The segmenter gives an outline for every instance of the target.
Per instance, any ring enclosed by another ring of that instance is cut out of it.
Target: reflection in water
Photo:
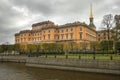
[[[62,70],[53,70],[47,69],[35,68],[27,67],[23,64],[19,63],[7,63],[3,62],[5,63],[0,63],[0,80],[119,80],[120,78],[120,76],[116,75],[104,74],[88,73],[82,72],[66,71]]]

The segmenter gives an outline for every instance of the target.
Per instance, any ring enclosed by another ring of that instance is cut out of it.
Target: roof
[[[32,24],[32,27],[34,27],[45,24],[53,24],[54,26],[54,22],[48,20],[48,21],[39,22],[39,23]]]
[[[91,27],[95,27],[96,26],[92,23],[91,23],[87,26]]]

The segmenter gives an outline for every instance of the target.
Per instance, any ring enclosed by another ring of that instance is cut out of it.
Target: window
[[[68,39],[68,34],[66,34],[66,39]]]
[[[54,35],[54,39],[56,39],[56,35]]]
[[[72,40],[73,38],[73,33],[70,34],[71,38]]]
[[[48,30],[48,33],[50,33],[50,30]]]
[[[105,39],[106,39],[105,35],[104,38]]]
[[[66,29],[66,32],[68,32],[68,29]]]
[[[73,31],[73,28],[71,28],[71,31]]]
[[[43,35],[44,41],[45,39],[45,35]]]
[[[64,39],[64,34],[61,34],[62,39]]]
[[[80,33],[80,41],[82,38],[82,33]]]
[[[50,34],[48,34],[48,39],[50,39]]]
[[[58,38],[59,40],[59,35]]]
[[[106,34],[106,32],[104,32],[104,37]]]
[[[80,31],[82,31],[82,27],[80,27]]]
[[[62,32],[63,34],[64,30],[63,28],[61,32]]]

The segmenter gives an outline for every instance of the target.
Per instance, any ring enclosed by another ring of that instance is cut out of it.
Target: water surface
[[[31,67],[27,67],[23,64],[19,63],[1,62],[0,63],[0,80],[120,80],[120,76],[118,75],[102,74],[93,73],[81,72],[70,71],[60,70],[47,69],[35,68]]]

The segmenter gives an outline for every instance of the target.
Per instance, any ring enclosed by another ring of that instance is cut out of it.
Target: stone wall
[[[27,63],[42,64],[53,65],[68,66],[86,68],[94,68],[105,69],[109,69],[120,70],[120,61],[109,61],[111,60],[104,61],[100,60],[102,61],[98,60],[86,60],[72,59],[59,59],[45,58],[28,58],[27,61]]]
[[[0,61],[7,62],[18,62],[25,63],[27,59],[27,57],[25,56],[0,56]]]
[[[26,66],[35,67],[45,68],[52,69],[58,69],[67,70],[80,71],[91,72],[104,73],[115,74],[119,74],[120,76],[120,61],[109,61],[111,60],[106,61],[92,60],[87,60],[71,59],[61,59],[45,58],[28,58],[26,61]]]

